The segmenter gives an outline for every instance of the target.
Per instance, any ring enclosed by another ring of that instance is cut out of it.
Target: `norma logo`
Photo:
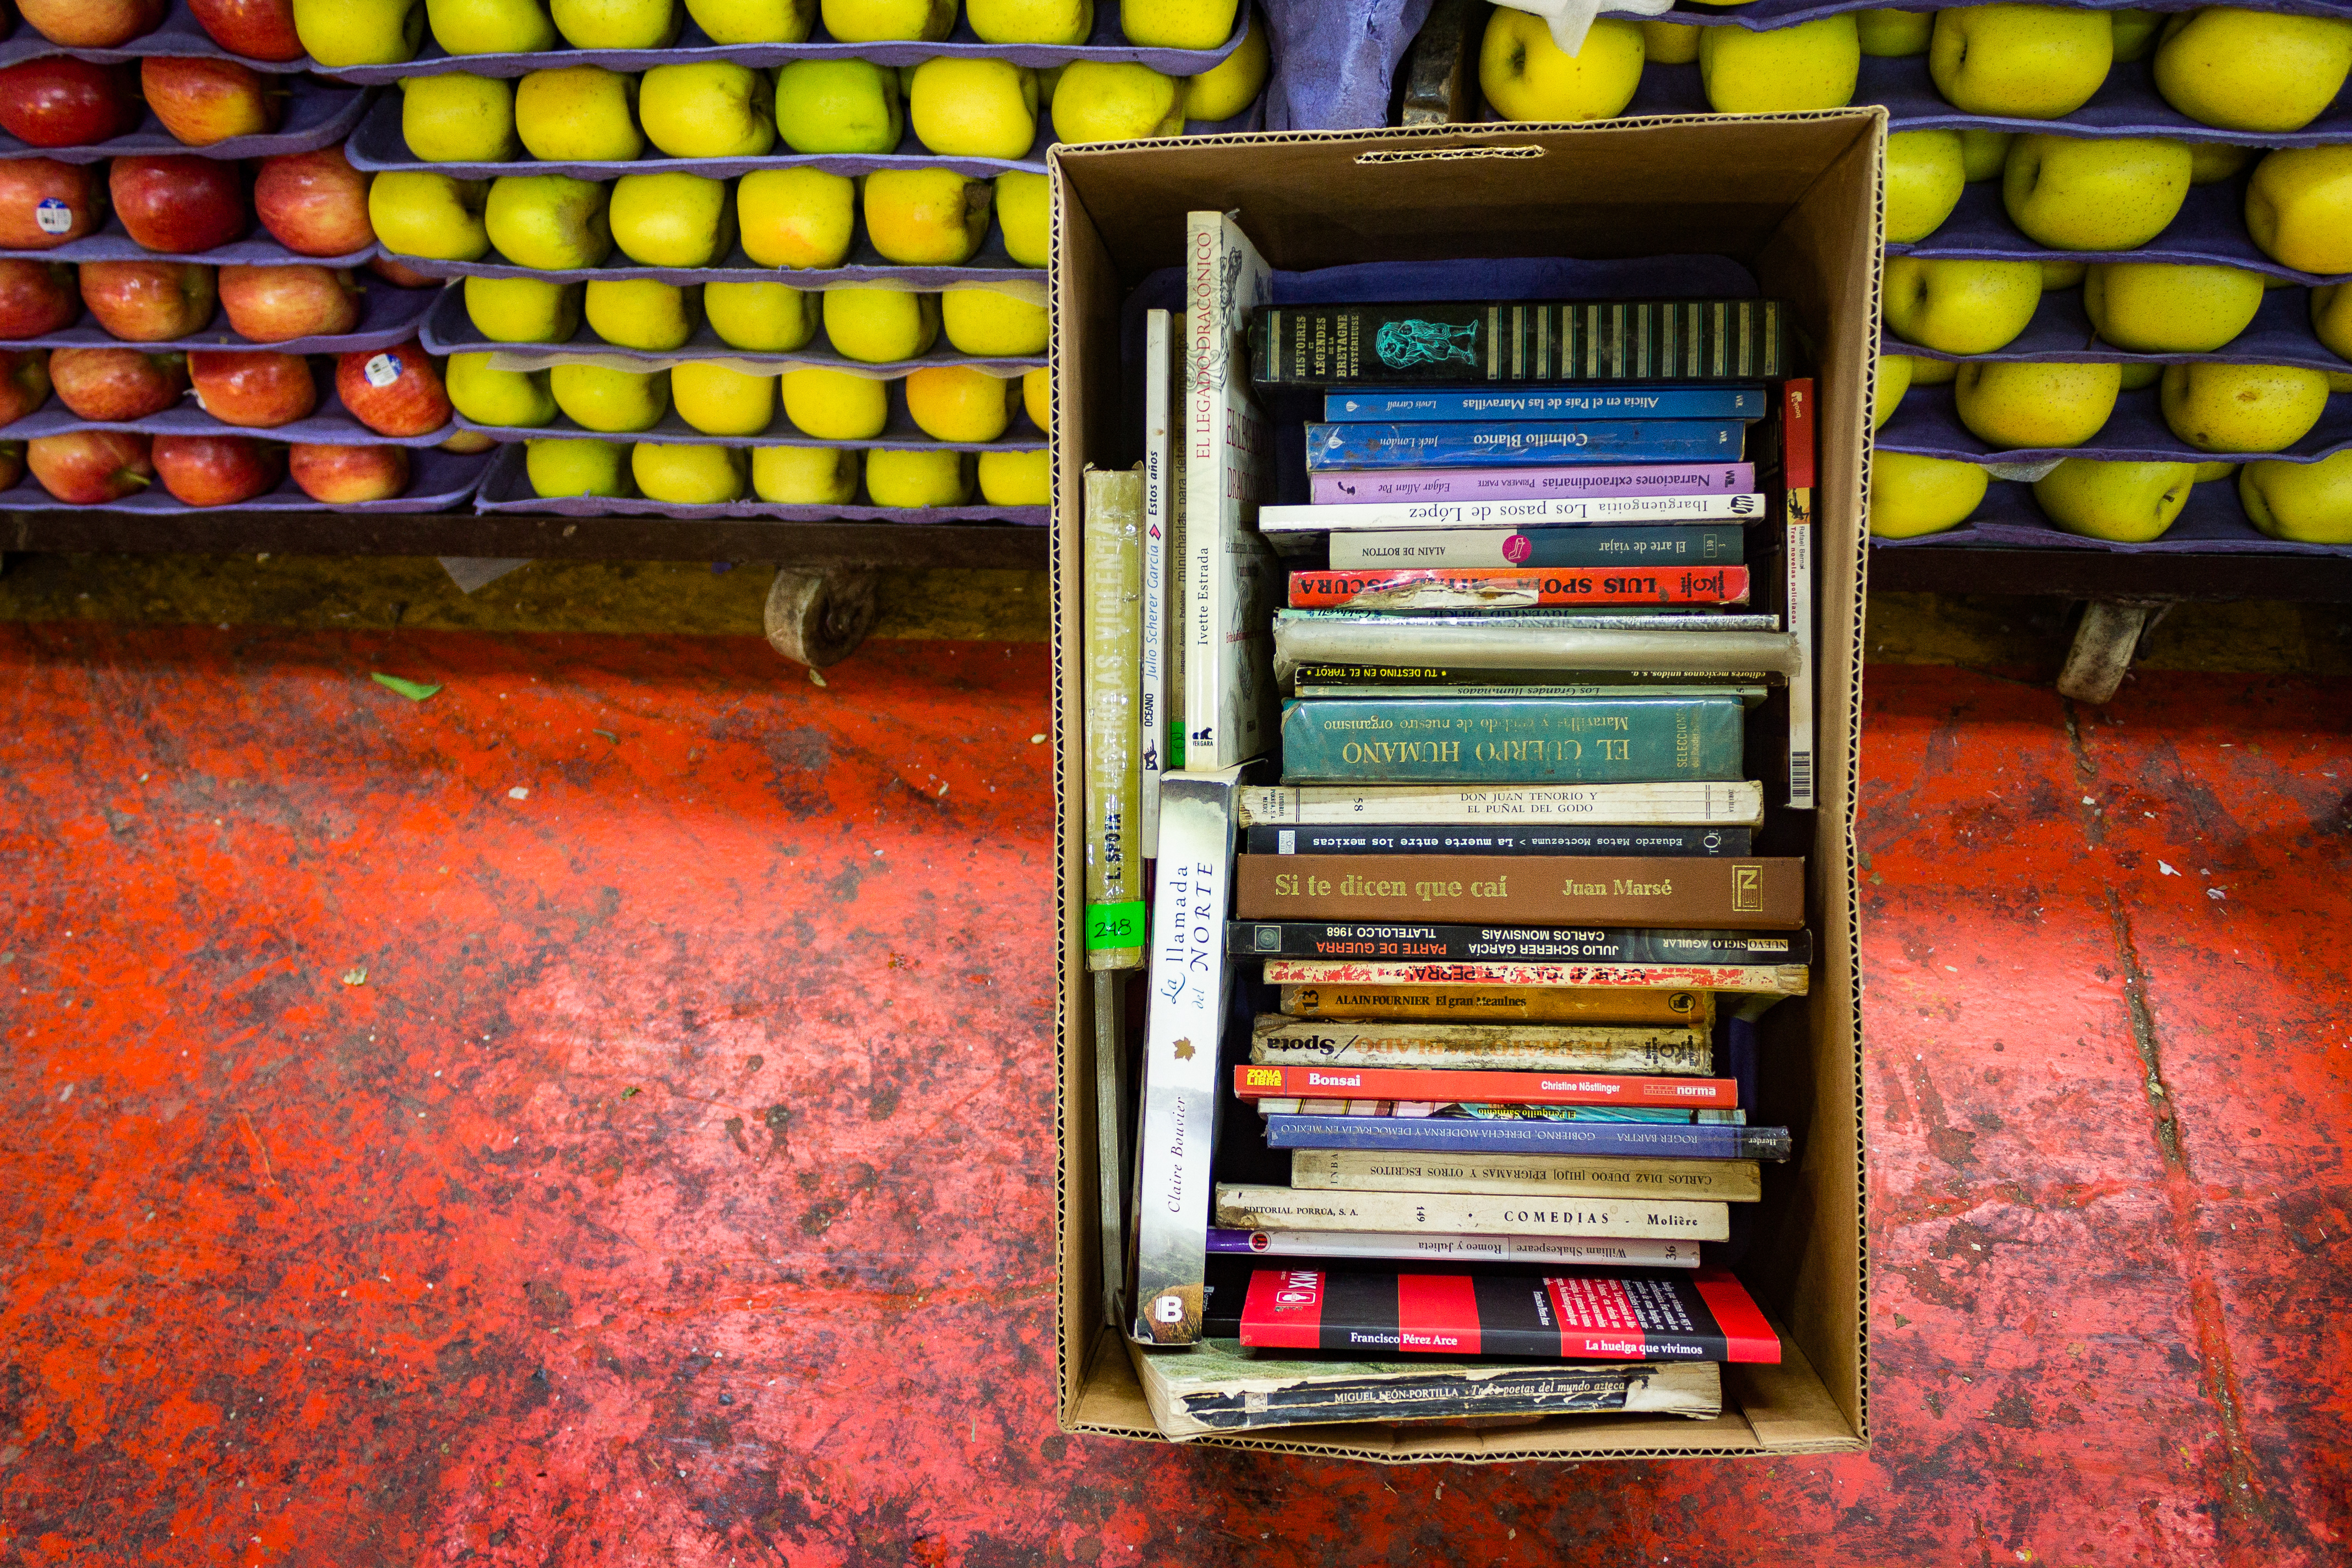
[[[1753,865],[1734,866],[1734,910],[1740,911],[1759,911],[1762,910],[1761,867]]]
[[[1516,566],[1528,560],[1532,552],[1532,542],[1523,533],[1514,533],[1503,542],[1502,552],[1506,560]]]
[[[1279,1068],[1244,1068],[1244,1080],[1250,1087],[1280,1087],[1284,1080],[1282,1072]]]

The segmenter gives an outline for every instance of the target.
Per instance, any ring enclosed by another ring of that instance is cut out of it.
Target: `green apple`
[[[957,10],[956,0],[822,0],[821,13],[826,29],[835,40],[845,43],[905,40],[937,42],[947,38],[953,29]]]
[[[940,297],[943,331],[951,345],[966,355],[994,358],[1031,356],[1045,353],[1050,326],[1045,308],[1024,298],[980,286],[945,289]]]
[[[1023,172],[1009,172],[995,177],[993,205],[1007,255],[1020,266],[1042,268],[1048,264],[1050,247],[1050,191],[1047,176]]]
[[[904,383],[908,415],[922,432],[941,442],[977,443],[997,441],[1010,426],[1021,398],[1017,378],[997,376],[968,365],[927,366],[912,373]]]
[[[940,313],[938,295],[884,288],[829,289],[823,296],[823,320],[830,346],[845,358],[870,363],[887,363],[915,359],[929,352],[940,333]]]
[[[639,442],[631,450],[632,473],[640,492],[649,500],[675,504],[720,504],[742,499],[746,491],[749,460],[743,448],[721,446]]]
[[[2137,353],[2210,353],[2221,349],[2243,331],[2260,308],[2264,290],[2262,275],[2233,267],[2113,262],[2092,264],[2084,282],[2084,306],[2101,339],[2113,347]]]
[[[1257,100],[1270,75],[1270,55],[1264,16],[1253,8],[1243,42],[1223,61],[1191,79],[1184,104],[1187,119],[1197,123],[1214,123],[1239,115]]]
[[[1180,135],[1183,129],[1186,83],[1139,64],[1081,61],[1066,66],[1055,88],[1050,114],[1056,139],[1072,143]]]
[[[463,282],[463,300],[469,319],[476,329],[492,342],[513,343],[556,343],[569,341],[582,322],[583,285],[536,279],[467,278]]]
[[[503,176],[492,182],[484,211],[484,221],[491,244],[509,263],[541,270],[587,268],[602,264],[613,248],[606,207],[609,189],[602,184],[556,174]]]
[[[763,267],[811,269],[837,268],[847,258],[856,229],[858,200],[857,185],[848,177],[816,169],[799,167],[755,170],[739,181],[736,196],[740,244],[751,259]]]
[[[2166,423],[2180,439],[2200,450],[2212,452],[2278,452],[2302,439],[2316,424],[2326,409],[2329,394],[2325,373],[2292,366],[2227,363],[2210,362],[2168,364],[2162,374],[2160,400]]]
[[[677,0],[550,0],[551,17],[557,31],[573,47],[585,49],[657,49],[669,47],[678,37],[685,16]]]
[[[1015,159],[1027,155],[1037,136],[1036,81],[1033,71],[1001,59],[943,58],[926,60],[914,69],[907,99],[907,114],[918,138],[930,153],[946,155]]]
[[[2229,479],[2234,476],[2242,465],[2235,462],[2219,461],[2196,464],[2193,484],[2201,485]]]
[[[1694,63],[1697,59],[1703,29],[1700,26],[1655,20],[1643,20],[1640,23],[1645,64],[1675,65]]]
[[[2088,263],[2076,259],[2046,258],[2038,263],[2042,272],[2042,286],[2044,292],[2059,291],[2079,286],[2087,275]]]
[[[2118,542],[2147,542],[2167,532],[2187,502],[2194,483],[2195,465],[2185,463],[2144,463],[2076,458],[2065,459],[2032,487],[2035,498],[2047,519],[2066,532]]]
[[[1087,43],[1094,26],[1094,0],[965,0],[965,20],[979,39],[992,44],[1076,45]]]
[[[292,0],[293,20],[299,40],[315,66],[328,69],[356,66],[403,63],[414,58],[424,41],[426,19],[424,0]]]
[[[2244,210],[2248,230],[2259,247],[2273,259],[2301,271],[2327,274],[2352,272],[2352,142],[2280,149],[2268,153],[2255,169],[2246,195]]]
[[[646,150],[646,139],[636,121],[637,78],[631,74],[585,65],[532,72],[523,77],[515,89],[514,117],[520,142],[534,158],[547,163],[634,162]]]
[[[1906,340],[1948,353],[1974,354],[1997,351],[2016,338],[2029,323],[2042,298],[2040,268],[2035,262],[1932,259],[1902,255],[1886,259],[1882,293],[1885,321]]]
[[[591,496],[627,497],[634,489],[629,470],[629,447],[622,443],[581,439],[539,438],[526,442],[525,471],[535,494],[543,499]]]
[[[1623,112],[1638,88],[1645,58],[1643,29],[1631,21],[1606,17],[1594,21],[1580,51],[1573,57],[1558,48],[1543,18],[1517,10],[1497,9],[1488,24],[1479,53],[1479,84],[1487,103],[1506,121],[1582,121],[1612,118]]]
[[[1872,455],[1867,514],[1868,533],[1882,538],[1908,538],[1947,531],[1967,521],[1982,502],[1989,484],[1989,474],[1978,464],[1879,450]]]
[[[2192,158],[2190,179],[2192,185],[2210,184],[2233,177],[2248,163],[2256,149],[2231,143],[2200,141],[2189,143]]]
[[[1862,53],[1876,58],[1899,58],[1924,54],[1929,49],[1934,22],[1934,12],[1889,9],[1865,9],[1855,14]]]
[[[1853,101],[1862,54],[1853,14],[1845,13],[1770,30],[1753,30],[1735,26],[1707,27],[1703,33],[1699,60],[1701,79],[1709,104],[1719,112],[1768,112],[1842,107]]]
[[[638,114],[647,139],[661,151],[676,158],[740,158],[763,156],[775,145],[777,131],[769,77],[760,70],[728,61],[660,65],[644,73],[639,85]]]
[[[565,363],[555,365],[549,371],[550,389],[560,410],[583,428],[604,433],[633,433],[648,429],[659,422],[670,405],[669,371],[633,372],[588,363]]]
[[[398,84],[402,92],[402,132],[409,151],[420,160],[440,163],[493,163],[513,161],[520,155],[511,84],[504,79],[482,78],[464,72],[406,79]]]
[[[804,42],[809,38],[817,16],[817,0],[685,0],[687,10],[705,34],[717,45]]]
[[[483,216],[489,184],[416,171],[388,171],[375,175],[368,189],[368,212],[374,233],[386,250],[399,255],[441,260],[472,261],[484,257],[490,246]]]
[[[2009,362],[1972,362],[1961,364],[1955,386],[1956,407],[1962,425],[1981,439],[2001,451],[2081,447],[2098,434],[2111,416],[2120,387],[2121,367],[2114,363]]]
[[[2154,77],[2158,91],[2174,108],[2195,121],[2219,128],[2248,132],[2291,132],[2303,130],[2335,100],[2352,68],[2352,21],[2214,5],[2175,17],[2167,25],[2156,53]]]
[[[2015,138],[2016,132],[1965,129],[1960,132],[1962,140],[1965,178],[1971,183],[2000,176],[2004,171],[2009,149]]]
[[[856,494],[862,468],[860,452],[855,448],[798,445],[764,445],[751,449],[751,481],[753,492],[763,500],[784,505],[838,505],[851,502]]]
[[[820,294],[775,282],[712,282],[703,289],[703,309],[714,334],[730,346],[749,352],[786,353],[804,346],[814,337],[820,317]]]
[[[1921,355],[1908,356],[1911,364],[1910,385],[1914,387],[1954,384],[1960,362]]]
[[[1929,69],[1936,86],[1947,100],[1968,113],[2054,120],[2083,107],[2105,81],[2113,59],[2113,28],[2108,13],[2047,5],[1990,4],[1959,6],[1937,11],[1929,53]]]
[[[2332,284],[2315,288],[2310,297],[2310,312],[2313,330],[2322,344],[2341,358],[2352,361],[2352,285]]]
[[[695,335],[697,290],[655,279],[596,279],[585,284],[584,311],[588,324],[603,341],[614,346],[649,353],[668,352],[684,346]]]
[[[445,389],[455,409],[474,424],[509,427],[535,427],[548,425],[559,412],[550,388],[550,372],[508,372],[491,368],[492,352],[452,353],[444,364]]]
[[[499,53],[529,53],[553,47],[558,40],[551,19],[541,0],[425,0],[427,17],[435,39],[447,54],[455,56]]]
[[[2263,532],[2273,538],[2324,544],[2352,544],[2352,451],[2344,451],[2310,464],[2268,459],[2246,464],[2239,476],[2240,497],[2249,519]]]
[[[2143,58],[2154,45],[2165,17],[2158,13],[2141,10],[2119,10],[2111,13],[2114,40],[2114,58],[2119,62],[2130,62]]]
[[[1124,37],[1129,44],[1151,47],[1203,50],[1220,47],[1231,36],[1239,0],[1140,0],[1134,5],[1121,5],[1119,22]]]
[[[989,451],[979,454],[977,467],[978,487],[982,500],[991,505],[1003,507],[1050,506],[1052,477],[1049,450],[1035,449],[1018,451]]]
[[[863,210],[868,239],[885,258],[904,265],[962,265],[977,252],[989,226],[993,186],[986,180],[970,179],[942,168],[884,170],[864,179]]]
[[[2190,184],[2191,153],[2186,143],[2168,139],[2081,139],[2045,134],[2021,135],[2011,149],[2003,178],[2003,202],[2012,222],[2032,239],[2054,248],[2076,250],[2126,250],[2155,239],[2177,216]]]
[[[1961,134],[1951,130],[1899,131],[1888,137],[1885,165],[1885,237],[1888,241],[1906,243],[1923,239],[1936,231],[1951,214],[1964,190],[1966,180]]]
[[[857,58],[795,60],[779,68],[775,77],[774,98],[779,132],[788,146],[801,153],[886,153],[898,148],[904,128],[899,79],[894,71]]]
[[[1881,354],[1876,357],[1873,407],[1873,429],[1882,429],[1896,410],[1910,384],[1915,360],[1911,356]]]
[[[974,455],[969,452],[885,448],[868,452],[866,466],[866,481],[868,497],[874,506],[892,508],[950,507],[969,504],[973,493],[976,465]]]
[[[1028,371],[1023,375],[1023,397],[1024,412],[1038,430],[1045,431],[1050,427],[1051,388],[1050,367],[1041,366]]]
[[[623,175],[611,186],[609,224],[617,248],[640,265],[673,268],[702,268],[716,265],[730,253],[736,242],[736,215],[727,182],[682,172]]]
[[[698,361],[677,364],[670,371],[670,395],[679,417],[704,435],[751,436],[764,432],[774,418],[779,387],[776,373],[750,374],[721,364]]]
[[[887,425],[888,413],[887,383],[826,367],[799,367],[785,371],[781,377],[781,391],[787,418],[802,433],[818,440],[864,440],[878,437]]]
[[[2146,361],[2125,362],[2121,366],[2120,390],[2124,392],[2142,391],[2158,384],[2164,367],[2160,363]]]

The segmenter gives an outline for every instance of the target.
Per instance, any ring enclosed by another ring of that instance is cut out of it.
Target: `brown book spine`
[[[1663,991],[1544,989],[1538,988],[1287,984],[1279,987],[1279,1011],[1286,1016],[1347,1020],[1541,1023],[1711,1027],[1714,1014],[1706,993]]]
[[[1780,929],[1804,924],[1804,862],[1801,858],[1693,858],[1575,857],[1380,856],[1244,856],[1237,860],[1236,916],[1243,920],[1385,921],[1491,925],[1635,926],[1674,929]]]

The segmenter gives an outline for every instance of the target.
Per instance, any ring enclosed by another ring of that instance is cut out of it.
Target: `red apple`
[[[495,438],[481,431],[460,429],[438,444],[438,449],[460,455],[471,455],[489,450],[499,444]]]
[[[104,220],[108,190],[97,175],[101,165],[68,163],[49,159],[29,157],[0,160],[0,250],[40,250],[57,247],[96,232]]]
[[[315,411],[320,396],[308,360],[299,355],[263,351],[195,351],[189,355],[192,382],[203,410],[226,425],[247,427],[275,427],[302,418]]]
[[[439,430],[451,417],[451,405],[446,392],[438,362],[414,339],[392,350],[348,352],[338,358],[335,383],[336,394],[346,410],[375,433],[395,437],[415,437]]]
[[[188,0],[189,9],[204,30],[222,47],[247,58],[276,62],[298,60],[306,53],[295,28],[291,0]]]
[[[130,432],[83,430],[32,439],[27,445],[26,461],[35,478],[53,498],[74,504],[99,504],[126,497],[146,487],[155,478],[148,437]]]
[[[120,340],[134,342],[169,341],[191,336],[203,331],[212,321],[217,303],[215,268],[198,263],[128,261],[86,262],[79,268],[80,298],[108,333]]]
[[[366,263],[369,270],[393,285],[403,288],[440,288],[447,280],[415,269],[389,256],[380,253]]]
[[[340,145],[313,152],[263,159],[254,189],[254,202],[263,226],[283,246],[299,255],[323,257],[351,255],[374,243],[375,237],[368,213],[368,195],[373,175],[352,169]]]
[[[131,348],[59,348],[52,352],[48,371],[59,400],[79,418],[116,424],[148,417],[177,405],[191,383],[184,353],[152,354]]]
[[[152,31],[164,19],[168,0],[18,0],[17,7],[24,19],[52,42],[67,47],[113,48]]]
[[[143,120],[137,69],[128,64],[100,65],[63,55],[28,60],[0,69],[0,128],[32,147],[53,148],[95,145],[136,130]]]
[[[13,489],[23,479],[26,469],[24,443],[17,441],[0,442],[0,490]]]
[[[286,104],[286,89],[247,66],[235,61],[200,57],[149,57],[140,63],[140,79],[144,97],[166,129],[178,141],[189,146],[206,146],[233,137],[268,134],[278,128]]]
[[[306,264],[281,266],[226,266],[219,271],[219,295],[231,326],[240,335],[255,342],[278,342],[299,338],[333,335],[351,331],[361,320],[363,298],[350,271]]]
[[[231,506],[275,489],[286,472],[287,458],[282,445],[243,437],[157,436],[152,442],[152,463],[167,490],[176,499],[190,506]]]
[[[403,447],[388,446],[296,445],[289,451],[289,470],[297,485],[312,499],[327,505],[343,505],[397,497],[406,489],[410,479],[408,452]]]
[[[47,351],[42,348],[15,351],[0,351],[0,426],[10,424],[38,408],[47,400],[51,388]]]
[[[237,163],[189,154],[120,157],[112,161],[109,180],[113,205],[131,238],[148,250],[183,254],[201,253],[244,237],[251,222]]]
[[[83,308],[76,290],[76,272],[72,265],[24,259],[0,259],[0,338],[29,338],[61,330],[78,320]]]

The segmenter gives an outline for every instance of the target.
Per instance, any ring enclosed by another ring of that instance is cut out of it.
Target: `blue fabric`
[[[1265,98],[1266,130],[1350,130],[1387,125],[1393,72],[1429,14],[1433,0],[1263,0],[1271,26],[1275,68]]]

